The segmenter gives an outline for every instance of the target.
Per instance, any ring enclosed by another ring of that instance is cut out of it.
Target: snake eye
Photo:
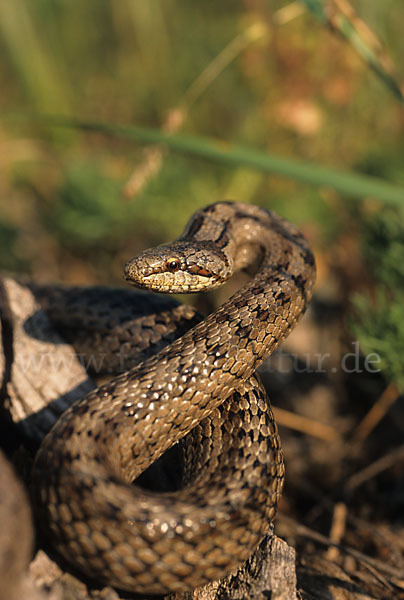
[[[167,270],[173,273],[178,271],[180,268],[180,263],[179,259],[175,258],[171,258],[167,260],[166,265]]]

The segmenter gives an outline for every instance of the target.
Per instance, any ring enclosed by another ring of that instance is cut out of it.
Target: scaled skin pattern
[[[226,280],[237,269],[255,271],[249,282],[218,309],[199,323],[194,313],[189,317],[191,328],[159,350],[80,400],[64,413],[40,446],[33,472],[33,492],[37,520],[55,550],[87,577],[123,590],[156,594],[189,590],[230,573],[252,553],[271,526],[283,485],[284,467],[277,429],[266,394],[254,371],[287,336],[309,303],[315,278],[314,258],[303,235],[289,222],[266,210],[249,204],[218,202],[195,213],[179,240],[139,254],[126,265],[125,278],[138,287],[164,292],[197,291],[215,286]],[[160,495],[131,483],[173,444],[182,439],[184,473],[181,489]],[[169,319],[158,319],[151,313],[144,315],[147,330],[163,337]],[[119,329],[119,318],[114,316],[114,303],[109,302],[112,325]],[[114,346],[113,335],[104,330],[109,344]],[[130,330],[127,326],[125,336],[130,339]],[[98,302],[102,307],[102,290]]]

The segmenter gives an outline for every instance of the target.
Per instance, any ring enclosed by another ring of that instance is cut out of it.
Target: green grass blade
[[[361,33],[354,18],[350,18],[335,7],[331,10],[328,2],[321,0],[301,0],[304,4],[310,13],[323,23],[328,25],[331,29],[338,32],[355,50],[376,74],[385,85],[400,103],[404,104],[404,96],[399,84],[391,73],[386,69],[380,56],[379,56],[381,45],[378,41],[375,35],[371,31],[372,43],[364,37],[363,32]],[[367,25],[365,30],[370,31]],[[376,47],[379,47],[379,53]]]
[[[44,117],[45,121],[51,125],[67,127],[88,131],[92,131],[135,141],[146,144],[162,144],[174,152],[206,159],[216,163],[236,167],[246,167],[270,174],[277,174],[316,186],[325,187],[330,187],[342,194],[357,198],[372,197],[386,203],[404,206],[404,188],[374,177],[328,168],[311,163],[277,156],[246,147],[238,146],[197,136],[173,135],[157,129],[134,126],[127,126],[96,122],[87,122],[76,119],[57,117]]]

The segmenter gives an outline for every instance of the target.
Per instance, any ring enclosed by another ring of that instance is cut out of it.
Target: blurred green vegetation
[[[350,238],[364,238],[355,257],[346,257],[346,271],[355,260],[361,265],[348,290],[341,282],[340,298],[350,298],[361,285],[359,274],[365,268],[376,287],[389,288],[402,278],[403,221],[401,211],[383,221],[384,206],[371,179],[356,190],[355,209],[347,186],[327,185],[327,174],[319,179],[322,166],[344,173],[380,178],[392,187],[398,204],[403,184],[404,120],[400,86],[402,74],[404,4],[398,0],[351,1],[357,18],[341,16],[331,0],[292,2],[273,0],[205,2],[197,4],[191,0],[91,0],[81,3],[64,0],[16,0],[0,3],[0,110],[3,117],[0,121],[0,269],[27,273],[39,280],[61,280],[78,283],[120,283],[122,266],[129,257],[143,247],[174,238],[196,208],[225,197],[270,207],[299,224],[310,238],[319,256],[319,288],[327,289],[335,265],[331,257]],[[250,148],[249,163],[253,162],[253,151],[305,163],[311,168],[304,182],[295,180],[292,168],[271,175],[235,160],[230,168],[214,157],[209,161],[193,151],[192,156],[141,145],[134,140],[73,127],[60,127],[35,117],[38,113],[78,119],[83,122],[140,126],[191,137],[201,149],[206,138],[217,138],[217,148],[231,152],[235,147]],[[390,242],[386,264],[375,267]],[[356,335],[369,338],[368,322]],[[384,294],[382,304],[394,299]]]
[[[404,392],[404,374],[402,357],[404,356],[404,325],[403,312],[404,284],[404,207],[402,208],[385,208],[369,214],[362,220],[362,252],[370,273],[374,277],[367,290],[357,294],[352,298],[355,310],[351,318],[351,330],[361,341],[362,350],[367,354],[376,353],[382,358],[380,366],[388,380],[395,383],[400,392]]]

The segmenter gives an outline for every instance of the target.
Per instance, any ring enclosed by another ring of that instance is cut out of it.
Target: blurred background
[[[3,273],[25,274],[37,281],[121,285],[123,264],[140,249],[176,238],[193,211],[218,199],[232,199],[272,208],[302,227],[316,252],[318,279],[312,310],[287,346],[289,357],[263,371],[277,404],[301,414],[302,421],[278,412],[286,441],[289,479],[283,510],[311,527],[329,532],[337,503],[349,508],[348,515],[380,521],[389,532],[403,526],[404,418],[400,395],[404,387],[403,363],[404,347],[403,291],[404,287],[404,104],[401,88],[404,48],[404,3],[398,0],[312,0],[302,1],[250,0],[195,3],[191,0],[85,0],[16,0],[0,3],[0,266]],[[345,541],[364,550],[367,542],[352,524]],[[359,481],[351,479],[379,460],[386,453],[387,463]],[[222,291],[201,303],[202,308],[214,308],[224,295]],[[363,366],[371,353],[378,356],[376,374]],[[375,556],[384,555],[380,536],[369,551]],[[403,544],[391,560],[403,568]],[[71,122],[60,126],[66,117],[93,126],[91,131]],[[154,142],[167,141],[167,146],[141,144],[151,138]],[[174,153],[167,132],[179,140]],[[329,353],[318,369],[317,357]],[[52,122],[43,115],[56,117],[60,122]]]

